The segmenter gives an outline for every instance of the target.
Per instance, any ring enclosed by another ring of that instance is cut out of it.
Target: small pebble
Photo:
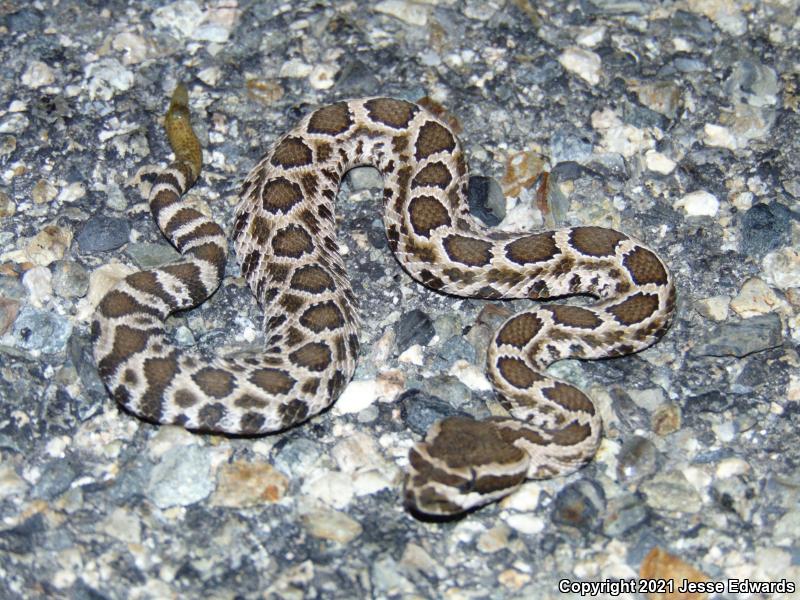
[[[658,453],[654,444],[646,438],[634,435],[624,441],[617,458],[617,476],[620,481],[625,482],[636,481],[647,478],[654,474],[658,466]]]
[[[597,85],[600,81],[602,61],[599,55],[595,53],[585,49],[577,47],[571,47],[563,51],[559,58],[559,63],[567,70],[577,75],[592,86]]]
[[[779,316],[773,312],[765,315],[757,316],[734,323],[725,323],[717,326],[702,336],[698,343],[690,352],[698,356],[732,356],[743,357],[753,353],[778,346],[782,343],[781,324]]]
[[[211,471],[211,456],[208,448],[192,445],[174,447],[164,453],[160,460],[152,469],[146,489],[146,495],[155,505],[162,509],[178,506],[187,506],[200,501],[209,496],[213,491],[214,486]]]
[[[687,215],[692,216],[715,216],[719,209],[719,202],[714,195],[704,190],[699,190],[685,195],[674,203],[675,208],[683,208]]]
[[[86,294],[89,286],[89,276],[87,271],[80,263],[69,260],[61,260],[54,263],[53,286],[55,293],[63,298],[79,298]]]
[[[689,482],[684,474],[679,471],[668,471],[656,474],[652,479],[641,483],[640,490],[645,496],[647,505],[657,511],[692,513],[698,513],[702,507],[702,501],[696,490]]]
[[[745,281],[736,297],[731,300],[730,304],[730,308],[740,316],[744,318],[748,318],[769,313],[775,310],[781,303],[780,299],[765,282],[758,278],[750,278]]]
[[[55,83],[55,72],[49,65],[41,61],[31,61],[26,67],[22,74],[21,79],[22,84],[30,88],[35,89]]]
[[[654,150],[648,150],[645,154],[645,163],[648,170],[665,175],[669,174],[676,168],[676,163],[661,153]]]
[[[401,352],[405,350],[410,346],[415,344],[426,345],[432,340],[435,334],[433,323],[429,316],[423,310],[415,309],[402,315],[395,325],[396,338],[395,341],[396,348]]]
[[[588,480],[581,480],[566,486],[559,492],[554,501],[551,519],[556,524],[575,527],[582,531],[598,529],[602,524],[602,517],[605,511],[606,503],[605,494],[602,487],[598,483]]]
[[[371,405],[378,397],[379,387],[376,380],[372,379],[370,380],[354,380],[349,383],[336,402],[333,409],[334,414],[340,415],[353,413],[357,413]]]
[[[219,468],[217,486],[211,501],[212,505],[239,508],[277,502],[284,497],[289,486],[288,478],[270,465],[265,463],[251,463],[238,461],[233,463],[223,465]]]
[[[702,299],[697,302],[695,309],[702,316],[717,321],[723,321],[728,318],[729,310],[729,306],[731,299],[729,296],[721,295]]]
[[[100,215],[96,215],[87,221],[76,238],[82,253],[106,252],[118,248],[128,242],[130,231],[130,224],[128,220]]]
[[[762,261],[762,266],[765,277],[767,283],[781,290],[787,291],[792,288],[800,287],[800,251],[795,248],[782,248],[780,250],[767,254]]]
[[[22,282],[29,294],[28,298],[31,304],[37,308],[42,308],[46,301],[50,299],[53,293],[52,280],[52,272],[46,267],[34,267],[26,272],[22,278]]]
[[[375,11],[395,18],[408,24],[420,27],[426,26],[428,21],[428,8],[423,5],[404,0],[383,0],[374,6]]]
[[[546,526],[544,519],[537,515],[525,514],[513,514],[504,519],[508,526],[521,533],[527,535],[536,535],[542,532]]]
[[[17,316],[11,331],[14,346],[29,351],[37,351],[47,354],[51,354],[63,351],[72,332],[72,323],[66,318],[51,311],[38,309],[31,307],[23,306]]]
[[[333,541],[342,544],[347,544],[359,536],[363,530],[359,523],[344,513],[328,509],[315,509],[301,516],[301,523],[308,533],[314,537]]]

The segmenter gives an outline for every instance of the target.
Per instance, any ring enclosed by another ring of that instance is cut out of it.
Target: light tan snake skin
[[[277,141],[246,178],[234,225],[233,241],[242,271],[265,313],[266,349],[227,359],[177,347],[167,338],[163,322],[170,313],[199,304],[221,284],[228,242],[221,227],[180,199],[197,178],[201,167],[201,147],[190,126],[186,88],[177,87],[165,124],[177,159],[159,174],[149,200],[159,227],[184,256],[178,263],[129,275],[100,301],[92,326],[95,354],[102,380],[118,403],[142,419],[209,432],[259,434],[284,429],[308,419],[334,402],[353,375],[358,352],[356,301],[335,241],[334,202],[342,176],[355,165],[377,166],[384,178],[384,220],[390,247],[406,270],[418,281],[441,292],[465,297],[542,299],[573,294],[590,294],[599,300],[590,307],[551,304],[514,315],[499,328],[488,350],[487,372],[508,415],[481,421],[452,417],[439,422],[411,450],[404,499],[409,510],[421,516],[451,516],[507,495],[528,478],[544,478],[570,472],[592,458],[600,441],[601,423],[593,403],[578,388],[544,374],[549,363],[566,357],[597,358],[629,354],[649,346],[668,328],[676,293],[670,273],[655,253],[625,234],[599,227],[576,227],[538,233],[506,233],[490,230],[471,216],[466,202],[467,168],[458,140],[444,123],[416,104],[390,98],[356,99],[319,108]]]

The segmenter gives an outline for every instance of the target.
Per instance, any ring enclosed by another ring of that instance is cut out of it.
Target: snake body
[[[353,375],[359,347],[357,303],[335,240],[334,202],[342,176],[355,165],[375,165],[384,178],[384,221],[389,245],[407,272],[422,284],[448,294],[489,299],[544,298],[584,293],[598,298],[593,306],[549,305],[515,314],[498,329],[489,347],[486,371],[508,415],[482,421],[451,417],[439,422],[410,451],[404,501],[413,512],[428,516],[454,515],[507,495],[528,478],[544,478],[570,472],[592,458],[600,441],[601,423],[592,401],[579,389],[544,373],[548,364],[566,357],[592,359],[633,353],[650,345],[667,329],[674,309],[675,290],[670,272],[655,252],[616,230],[588,226],[533,233],[506,233],[489,229],[470,215],[466,199],[468,172],[461,146],[448,126],[419,105],[393,98],[366,98],[340,102],[317,109],[276,142],[245,179],[233,228],[233,244],[246,280],[263,309],[267,340],[265,350],[228,357],[206,356],[171,344],[163,326],[168,314],[200,304],[221,284],[228,242],[221,227],[180,198],[199,176],[202,149],[190,126],[186,88],[177,87],[165,123],[176,159],[156,177],[149,204],[161,230],[183,255],[177,263],[128,275],[100,301],[91,327],[100,376],[116,401],[129,411],[151,422],[178,424],[193,430],[234,434],[260,434],[288,428],[306,420],[334,402]]]

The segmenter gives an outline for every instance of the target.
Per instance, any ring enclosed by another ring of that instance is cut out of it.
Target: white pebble
[[[210,86],[216,85],[222,76],[222,72],[220,68],[216,66],[212,66],[201,70],[198,73],[198,78],[206,84]]]
[[[759,315],[766,314],[775,310],[781,303],[780,299],[764,281],[758,278],[749,278],[743,285],[738,295],[731,301],[730,306],[737,314],[743,318],[748,318]]]
[[[314,67],[309,76],[309,84],[315,89],[323,90],[332,87],[334,83],[334,78],[339,68],[334,65],[325,64],[321,64]]]
[[[540,533],[544,529],[545,525],[544,520],[540,517],[528,514],[517,514],[507,517],[505,520],[508,525],[514,529],[524,534],[533,535]]]
[[[501,505],[502,509],[508,509],[521,512],[534,510],[538,507],[542,486],[541,482],[531,481],[524,484],[516,491],[502,500]]]
[[[107,58],[86,66],[85,73],[90,99],[110,100],[118,92],[124,92],[132,87],[134,80],[134,73],[127,69],[115,58]]]
[[[300,78],[304,78],[310,75],[312,71],[312,66],[297,58],[293,58],[286,62],[281,66],[280,73],[280,77]]]
[[[403,0],[384,0],[375,6],[375,11],[398,19],[408,24],[418,26],[426,26],[428,19],[428,12],[427,8],[416,3]]]
[[[333,412],[338,415],[352,413],[357,413],[371,405],[378,398],[378,383],[374,380],[357,380],[350,382],[341,395],[334,406]]]
[[[698,313],[707,318],[717,321],[723,321],[727,318],[729,313],[730,297],[723,295],[719,295],[699,300],[696,309]]]
[[[116,50],[125,52],[121,62],[125,65],[138,64],[142,62],[147,58],[148,50],[147,42],[142,36],[129,32],[123,32],[116,35],[112,42],[112,47]]]
[[[692,216],[715,216],[719,209],[719,202],[714,195],[704,190],[698,190],[685,195],[675,203],[675,208],[683,208],[687,215]]]
[[[767,282],[771,285],[785,291],[791,288],[795,288],[800,287],[800,253],[796,248],[786,247],[775,251],[771,252],[764,257],[762,264],[763,271]]]
[[[40,61],[31,61],[23,73],[21,79],[23,85],[34,89],[52,84],[55,80],[55,75],[53,69],[45,63]]]
[[[168,28],[184,37],[189,37],[201,22],[204,16],[202,8],[194,0],[180,0],[155,9],[151,17],[151,22],[158,28]]]
[[[29,293],[29,299],[32,305],[40,309],[48,299],[52,297],[53,292],[52,283],[52,273],[47,267],[39,266],[28,270],[24,275],[22,279],[23,284]]]
[[[704,126],[705,140],[705,144],[709,146],[726,148],[732,151],[737,150],[737,141],[731,130],[724,126],[712,124],[707,124]]]
[[[591,85],[595,85],[599,83],[602,62],[600,56],[593,52],[577,47],[570,47],[565,50],[559,58],[560,64],[567,70],[579,76]]]
[[[403,363],[412,364],[418,366],[422,366],[423,362],[423,354],[422,347],[418,344],[414,344],[398,356],[398,361]]]
[[[449,374],[454,376],[465,385],[472,390],[479,391],[488,391],[493,388],[486,377],[483,368],[480,369],[474,365],[462,359],[456,361],[450,369]]]
[[[654,150],[648,150],[645,154],[645,163],[648,170],[666,175],[672,172],[676,166],[675,162],[663,154]]]
[[[722,460],[717,466],[716,476],[721,479],[727,478],[738,475],[744,475],[750,471],[750,466],[744,459],[733,457]]]
[[[351,501],[355,491],[353,485],[352,475],[337,471],[326,471],[319,471],[316,476],[310,475],[306,482],[302,487],[302,492],[320,500],[329,506],[340,509],[346,507]]]
[[[592,25],[581,29],[576,38],[576,42],[580,45],[586,47],[595,47],[604,39],[606,32],[606,26]]]

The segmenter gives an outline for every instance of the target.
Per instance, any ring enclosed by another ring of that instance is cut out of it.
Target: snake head
[[[506,442],[495,425],[489,421],[477,421],[469,418],[451,417],[435,423],[426,436],[425,440],[414,445],[409,452],[410,469],[405,486],[405,505],[411,512],[423,517],[440,518],[453,517],[477,507],[497,500],[515,491],[525,479],[530,459],[526,452]]]

